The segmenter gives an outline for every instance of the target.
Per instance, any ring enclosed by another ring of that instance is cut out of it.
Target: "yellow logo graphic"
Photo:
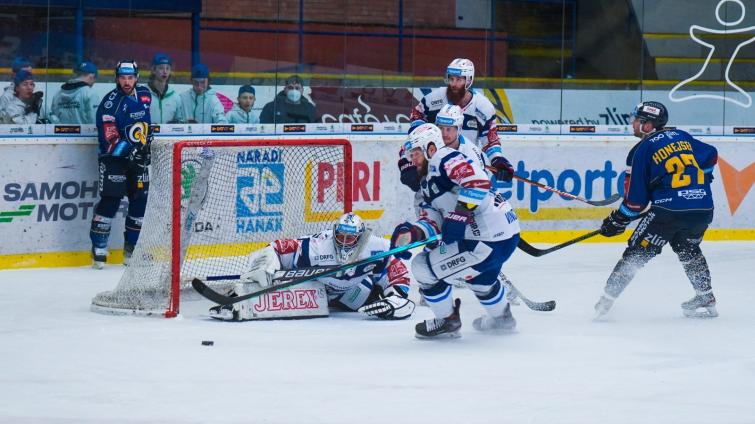
[[[485,95],[491,102],[495,108],[497,121],[504,124],[510,124],[514,122],[513,112],[505,91],[505,89],[484,89],[483,92]]]

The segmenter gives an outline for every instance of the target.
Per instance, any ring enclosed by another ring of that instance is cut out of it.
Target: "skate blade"
[[[491,335],[495,335],[512,334],[517,332],[516,326],[512,327],[504,328],[499,328],[483,329],[475,327],[475,329],[482,334]]]
[[[707,306],[709,307],[704,307],[693,310],[687,309],[683,309],[684,316],[688,318],[702,318],[702,319],[718,317],[718,313],[715,306]]]
[[[100,270],[104,268],[105,264],[104,262],[94,261],[92,265],[92,268],[95,269]]]
[[[444,340],[457,339],[461,337],[461,334],[459,330],[455,331],[434,336],[426,336],[416,333],[415,334],[415,338],[422,340]]]

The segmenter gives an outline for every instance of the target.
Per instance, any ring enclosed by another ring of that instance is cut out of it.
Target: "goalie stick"
[[[545,185],[536,181],[523,177],[517,175],[513,175],[512,178],[535,186],[540,188],[560,195],[564,197],[583,202],[595,206],[606,206],[614,203],[621,198],[620,194],[616,193],[603,200],[589,200],[571,193],[563,191],[553,187]],[[497,172],[496,168],[490,166],[486,166],[487,170],[493,173]]]
[[[247,294],[234,297],[230,297],[217,292],[205,284],[201,279],[197,278],[193,279],[192,284],[195,290],[203,296],[212,301],[222,305],[228,305],[236,303],[267,293],[300,284],[318,278],[334,275],[346,270],[381,260],[386,257],[434,242],[441,240],[437,234],[426,239],[395,248],[358,261],[338,266],[318,268],[311,268],[288,271],[293,273],[293,278],[287,281],[265,287]]]
[[[531,245],[522,238],[519,239],[518,248],[528,254],[535,257],[539,257],[555,251],[600,234],[600,230],[595,230],[568,241],[546,249],[539,249]]]
[[[240,280],[246,282],[260,282],[252,278],[258,275],[259,271],[255,269],[239,274],[216,275],[206,276],[192,276],[182,281],[189,283],[195,278],[205,281],[229,281]],[[299,270],[310,269],[332,268],[334,266],[315,266],[317,267],[298,268],[295,270],[277,270],[272,277],[272,283],[276,283],[289,280],[295,276],[292,273]],[[372,233],[372,229],[367,229],[361,237],[357,246],[350,259],[347,263],[353,262],[359,255],[369,240]],[[252,268],[256,268],[256,264],[252,263]],[[301,275],[296,275],[296,277],[303,276]]]

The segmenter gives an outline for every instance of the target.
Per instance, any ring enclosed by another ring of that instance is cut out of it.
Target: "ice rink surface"
[[[535,259],[518,251],[504,269],[523,294],[537,301],[556,299],[558,308],[552,312],[532,312],[523,305],[512,308],[520,326],[514,335],[477,334],[470,324],[483,310],[468,290],[454,291],[462,300],[462,339],[423,342],[414,338],[414,323],[431,315],[430,309],[420,306],[408,321],[371,321],[357,314],[338,314],[322,320],[230,323],[213,321],[205,316],[208,302],[184,303],[182,316],[176,319],[104,316],[88,311],[94,294],[114,287],[124,268],[112,265],[101,271],[84,268],[0,271],[0,422],[5,423],[447,423],[755,423],[755,242],[707,242],[702,245],[711,268],[720,317],[708,320],[683,318],[679,304],[694,295],[681,267],[670,248],[643,269],[617,302],[605,322],[592,321],[593,308],[624,244],[581,244]],[[201,340],[214,340],[214,346],[201,346]]]

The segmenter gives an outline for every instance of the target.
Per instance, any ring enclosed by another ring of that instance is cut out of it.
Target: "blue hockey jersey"
[[[96,121],[98,132],[99,156],[128,157],[138,144],[146,145],[149,140],[151,94],[148,88],[137,85],[134,89],[134,95],[126,95],[117,87],[105,95],[97,110]]]
[[[713,210],[713,202],[710,184],[712,178],[711,174],[717,162],[717,150],[712,146],[695,139],[685,131],[674,129],[658,131],[647,136],[631,149],[627,158],[628,179],[625,183],[625,197],[620,209],[628,216],[636,216],[644,210],[649,203],[654,207],[675,211],[704,210]]]

